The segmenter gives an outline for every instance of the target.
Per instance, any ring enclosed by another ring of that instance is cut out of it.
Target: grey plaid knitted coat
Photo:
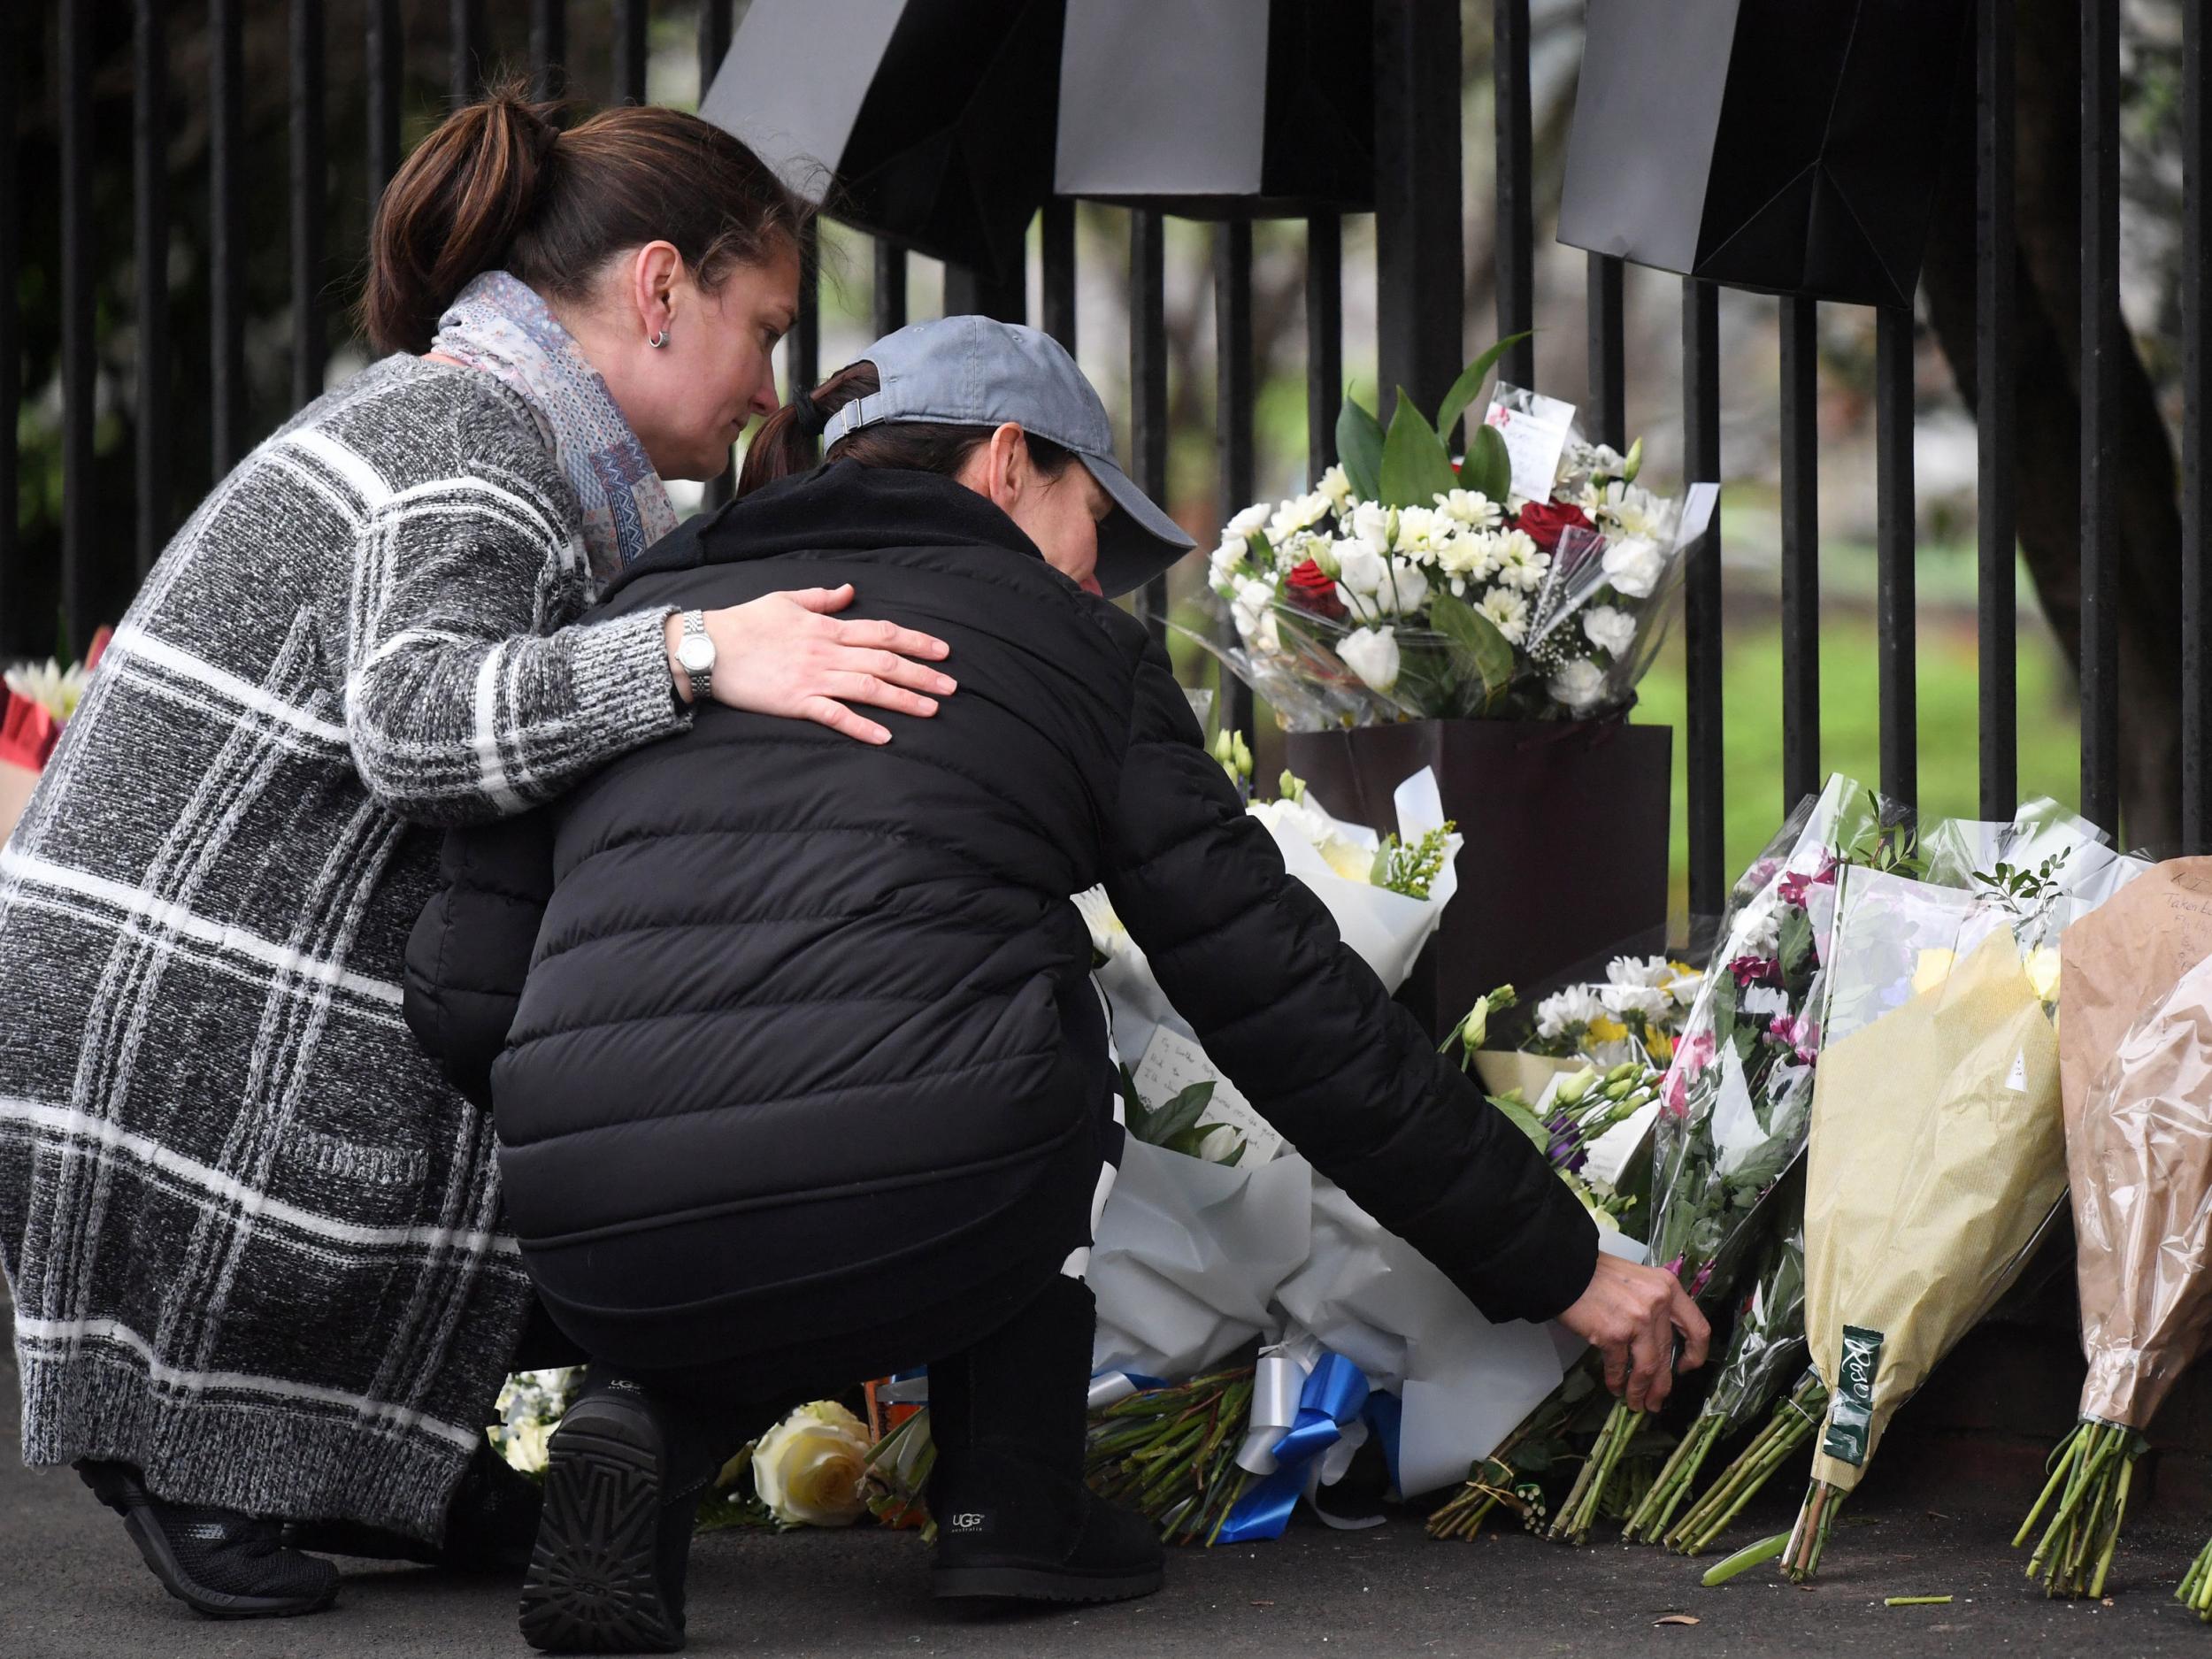
[[[173,541],[127,615],[0,862],[0,1250],[14,1294],[27,1463],[111,1457],[139,1464],[156,1494],[273,1516],[349,1517],[433,1539],[511,1355],[531,1292],[500,1215],[491,1127],[418,1052],[401,1018],[403,944],[436,876],[437,826],[495,818],[555,795],[607,759],[685,725],[666,667],[659,614],[565,627],[594,596],[573,497],[524,404],[488,374],[396,357],[317,402],[237,466]]]

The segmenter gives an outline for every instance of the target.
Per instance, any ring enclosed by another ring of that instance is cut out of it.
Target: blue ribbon
[[[1219,1542],[1231,1543],[1280,1538],[1300,1496],[1304,1494],[1314,1463],[1341,1439],[1344,1429],[1360,1417],[1370,1398],[1370,1384],[1357,1366],[1340,1355],[1326,1351],[1302,1386],[1297,1417],[1273,1449],[1278,1468],[1237,1502],[1219,1535]]]

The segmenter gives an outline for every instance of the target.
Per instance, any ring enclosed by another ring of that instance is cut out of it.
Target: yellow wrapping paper
[[[1806,1322],[1814,1363],[1832,1390],[1838,1386],[1846,1325],[1881,1334],[1862,1460],[1856,1464],[1816,1451],[1812,1476],[1844,1491],[1855,1488],[1890,1418],[2018,1271],[2027,1246],[2066,1192],[2066,1167],[2056,1036],[2008,931],[2001,929],[1970,952],[1945,979],[1824,1050],[1816,1079],[1808,1171]]]

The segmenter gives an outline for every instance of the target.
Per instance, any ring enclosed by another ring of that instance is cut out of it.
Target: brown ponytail
[[[821,428],[839,408],[879,391],[879,377],[874,363],[863,359],[842,368],[809,393],[781,407],[765,420],[748,446],[736,493],[740,498],[776,480],[813,469]],[[897,421],[867,426],[842,436],[829,450],[826,459],[955,476],[996,428],[992,426]],[[1075,460],[1072,450],[1025,431],[1025,441],[1033,462],[1048,479],[1059,478]]]
[[[582,299],[611,257],[657,239],[672,243],[702,288],[715,288],[733,264],[761,264],[795,245],[810,211],[742,142],[693,115],[655,106],[624,106],[602,112],[565,131],[557,123],[565,106],[530,102],[519,82],[454,112],[414,150],[388,187],[379,205],[361,310],[365,328],[379,350],[426,351],[440,317],[466,284],[483,271],[503,268],[550,298]]]

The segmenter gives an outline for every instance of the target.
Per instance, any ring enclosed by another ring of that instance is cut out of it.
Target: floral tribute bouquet
[[[2041,856],[2032,866],[2004,857],[1966,887],[1945,887],[1900,871],[1847,870],[1839,904],[1823,1020],[1827,1033],[1816,1094],[1807,1182],[1807,1338],[1829,1400],[1805,1502],[1781,1552],[1785,1571],[1800,1581],[1816,1574],[1837,1514],[1861,1479],[1893,1415],[2016,1276],[2064,1199],[2067,1178],[2055,1011],[2060,990],[2059,930],[2145,865],[2113,858],[2093,827],[2039,802],[2024,810],[1999,847],[2032,845]]]
[[[1326,469],[1314,490],[1287,501],[1251,504],[1231,518],[1210,565],[1210,584],[1230,609],[1240,642],[1223,660],[1271,703],[1287,730],[1322,730],[1426,718],[1589,718],[1624,705],[1659,647],[1686,539],[1683,504],[1640,487],[1640,442],[1625,455],[1569,437],[1563,419],[1539,459],[1509,449],[1499,428],[1528,395],[1502,384],[1463,461],[1453,462],[1442,439],[1472,400],[1509,339],[1471,364],[1440,403],[1433,425],[1402,390],[1386,434],[1374,415],[1348,398],[1337,425],[1340,464]]]
[[[2212,1233],[2212,921],[2203,900],[2212,883],[2212,858],[2166,863],[2067,932],[2062,945],[2061,1072],[2084,1348],[2088,1362],[2078,1425],[2053,1459],[2053,1475],[2014,1541],[2024,1546],[2049,1511],[2028,1570],[2054,1594],[2101,1597],[2147,1427],[2175,1382],[2212,1340],[2212,1277],[2204,1268]],[[2201,1613],[2212,1609],[2212,1588],[2201,1557],[2181,1596]]]
[[[9,669],[0,678],[0,842],[4,842],[20,815],[41,772],[59,741],[62,729],[81,702],[91,672],[106,648],[111,631],[104,628],[96,635],[85,663],[65,669],[55,661]]]
[[[1664,1077],[1653,1146],[1653,1259],[1674,1273],[1692,1297],[1709,1302],[1728,1294],[1757,1230],[1760,1207],[1804,1148],[1821,1037],[1816,1010],[1838,872],[1844,857],[1895,858],[1901,843],[1877,798],[1838,775],[1818,798],[1800,809],[1736,886],[1716,956]],[[1600,1513],[1616,1463],[1641,1431],[1643,1415],[1617,1402],[1568,1499],[1552,1520],[1551,1537],[1582,1543]]]
[[[1694,1421],[1624,1529],[1624,1541],[1658,1542],[1666,1532],[1715,1445],[1767,1408],[1802,1368],[1806,1349],[1803,1322],[1804,1246],[1801,1218],[1771,1240],[1752,1287],[1739,1310],[1717,1376]]]

